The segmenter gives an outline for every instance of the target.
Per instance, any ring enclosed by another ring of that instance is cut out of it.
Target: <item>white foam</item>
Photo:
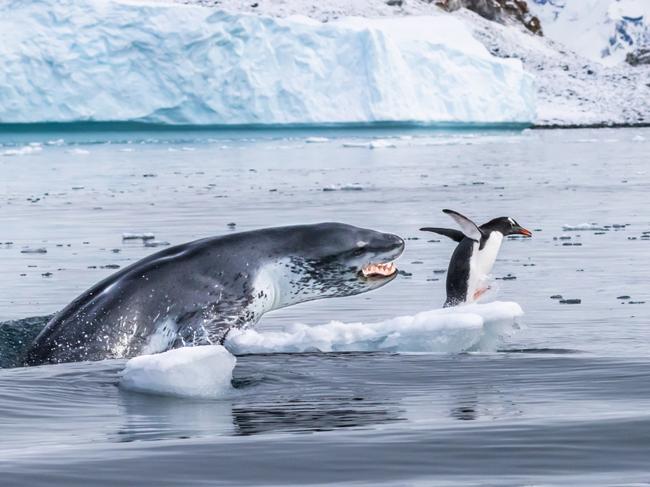
[[[85,149],[78,148],[74,148],[67,151],[66,152],[70,154],[81,155],[87,155],[91,152]]]
[[[225,346],[234,353],[306,352],[311,351],[333,352],[340,351],[373,351],[455,353],[467,351],[494,351],[501,341],[520,327],[519,322],[523,312],[520,306],[513,302],[493,302],[485,304],[476,304],[426,311],[410,316],[403,316],[376,323],[345,323],[337,321],[315,326],[296,324],[285,331],[258,331],[251,329],[230,331]]]
[[[2,152],[2,156],[19,156],[33,154],[41,151],[43,147],[30,145],[14,149],[8,149]]]
[[[359,183],[345,183],[347,184],[331,185],[323,187],[323,191],[361,191],[365,189],[365,187]]]
[[[377,139],[375,140],[359,142],[354,141],[350,142],[345,142],[341,145],[346,148],[359,148],[376,149],[391,148],[395,148],[398,146],[393,142],[388,140],[382,139]]]
[[[121,373],[119,385],[125,389],[145,393],[169,396],[205,398],[219,398],[227,395],[232,388],[231,384],[232,374],[237,359],[222,346],[218,345],[209,345],[174,349],[163,353],[136,357],[127,362],[125,368]]]

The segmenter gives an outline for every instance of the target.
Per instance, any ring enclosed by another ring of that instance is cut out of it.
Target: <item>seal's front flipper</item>
[[[445,236],[457,242],[462,241],[465,236],[461,231],[453,229],[442,228],[432,227],[424,227],[419,229],[422,231],[425,231],[437,233],[441,235]]]
[[[469,238],[476,241],[482,241],[483,233],[477,225],[472,221],[468,218],[461,214],[453,210],[447,209],[443,209],[442,211],[451,217],[460,227],[464,235]]]

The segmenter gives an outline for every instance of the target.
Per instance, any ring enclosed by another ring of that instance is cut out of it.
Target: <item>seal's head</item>
[[[336,297],[354,295],[378,288],[393,280],[397,274],[397,268],[392,262],[402,254],[404,247],[404,241],[396,235],[339,223],[322,223],[291,227],[288,257],[282,262],[285,286],[280,290],[282,305],[286,305],[326,297]]]

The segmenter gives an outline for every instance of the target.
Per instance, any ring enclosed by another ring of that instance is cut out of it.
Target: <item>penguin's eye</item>
[[[352,252],[354,256],[358,256],[363,255],[363,254],[365,251],[365,249],[363,248],[358,248]]]

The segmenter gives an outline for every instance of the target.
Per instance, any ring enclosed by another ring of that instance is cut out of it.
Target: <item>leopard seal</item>
[[[24,365],[127,358],[147,353],[155,353],[181,346],[222,342],[230,329],[253,325],[266,312],[310,300],[360,294],[384,285],[396,277],[397,271],[392,261],[401,255],[405,244],[399,236],[345,224],[325,223],[269,228],[206,238],[171,247],[148,256],[108,277],[83,293],[52,318],[26,351]]]

